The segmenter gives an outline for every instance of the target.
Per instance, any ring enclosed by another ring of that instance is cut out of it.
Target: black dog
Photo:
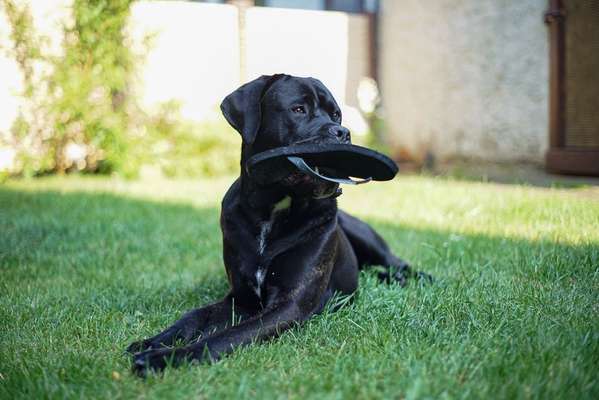
[[[187,313],[171,327],[151,338],[131,344],[127,349],[133,356],[133,371],[144,376],[149,369],[161,370],[169,363],[176,365],[184,360],[216,360],[236,347],[274,336],[320,312],[335,293],[352,294],[358,287],[358,269],[368,266],[382,266],[378,275],[384,281],[396,281],[403,286],[409,276],[415,276],[407,264],[392,254],[383,239],[367,224],[337,209],[338,184],[316,179],[298,172],[279,182],[263,187],[253,181],[243,167],[251,156],[262,151],[301,142],[350,143],[350,131],[341,125],[341,112],[332,95],[320,81],[312,78],[299,78],[286,75],[261,76],[242,86],[223,100],[221,109],[228,122],[242,135],[241,176],[232,185],[222,201],[221,226],[223,237],[223,258],[231,290],[222,301]],[[240,322],[232,326],[232,314],[240,318]],[[184,347],[168,348],[180,342],[185,343]]]

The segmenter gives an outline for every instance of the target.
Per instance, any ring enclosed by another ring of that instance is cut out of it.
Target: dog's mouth
[[[318,178],[300,171],[295,171],[283,178],[279,183],[282,185],[295,195],[301,197],[310,197],[314,199],[336,198],[343,193],[338,183]]]
[[[317,166],[313,168],[309,166],[303,158],[295,156],[288,156],[287,159],[298,168],[297,169],[314,178],[339,184],[346,184],[357,185],[367,183],[371,181],[372,177],[361,179],[352,179],[352,177],[337,177],[338,174],[334,168],[323,168],[322,174]]]
[[[353,179],[350,177],[337,177],[338,173],[333,168],[320,168],[317,166],[312,167],[301,157],[290,156],[286,158],[296,167],[298,171],[290,174],[284,180],[284,186],[298,186],[301,188],[312,188],[312,198],[317,199],[331,198],[337,197],[343,193],[339,186],[341,184],[347,184],[356,185],[369,182],[372,178],[360,179]]]

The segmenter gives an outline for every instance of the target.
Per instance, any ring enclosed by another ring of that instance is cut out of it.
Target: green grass
[[[0,188],[0,398],[158,398],[314,398],[534,398],[595,399],[599,397],[599,199],[596,189],[543,189],[514,185],[497,185],[421,177],[401,177],[393,182],[346,189],[340,205],[372,223],[388,241],[395,252],[436,277],[435,285],[423,287],[413,284],[405,289],[378,283],[372,274],[362,273],[360,290],[354,303],[336,312],[322,315],[272,341],[240,349],[215,365],[188,366],[140,381],[128,372],[129,360],[121,353],[128,343],[164,328],[185,311],[223,296],[227,289],[221,258],[221,243],[218,219],[220,200],[231,179],[186,181],[126,182],[96,178],[50,178],[28,181],[9,181]]]

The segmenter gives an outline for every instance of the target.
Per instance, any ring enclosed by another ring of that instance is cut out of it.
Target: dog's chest
[[[264,259],[262,257],[267,249],[269,237],[273,227],[280,217],[287,212],[291,205],[291,198],[287,196],[275,204],[270,214],[270,218],[260,223],[260,227],[257,239],[257,251],[260,259]],[[262,298],[262,290],[265,278],[267,273],[268,265],[257,265],[256,271],[253,278],[251,285],[258,297]]]

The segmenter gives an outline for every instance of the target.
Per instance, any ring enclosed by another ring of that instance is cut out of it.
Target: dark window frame
[[[369,11],[366,6],[366,0],[360,0],[360,11],[351,11],[341,10],[333,8],[333,0],[324,0],[324,8],[320,11],[334,11],[345,12],[353,14],[370,14],[374,11]],[[255,0],[254,3],[255,6],[266,7],[270,7],[267,5],[265,5],[266,0]],[[375,0],[376,2],[374,13],[378,12],[380,5],[380,0]],[[300,9],[302,8],[297,8]]]

